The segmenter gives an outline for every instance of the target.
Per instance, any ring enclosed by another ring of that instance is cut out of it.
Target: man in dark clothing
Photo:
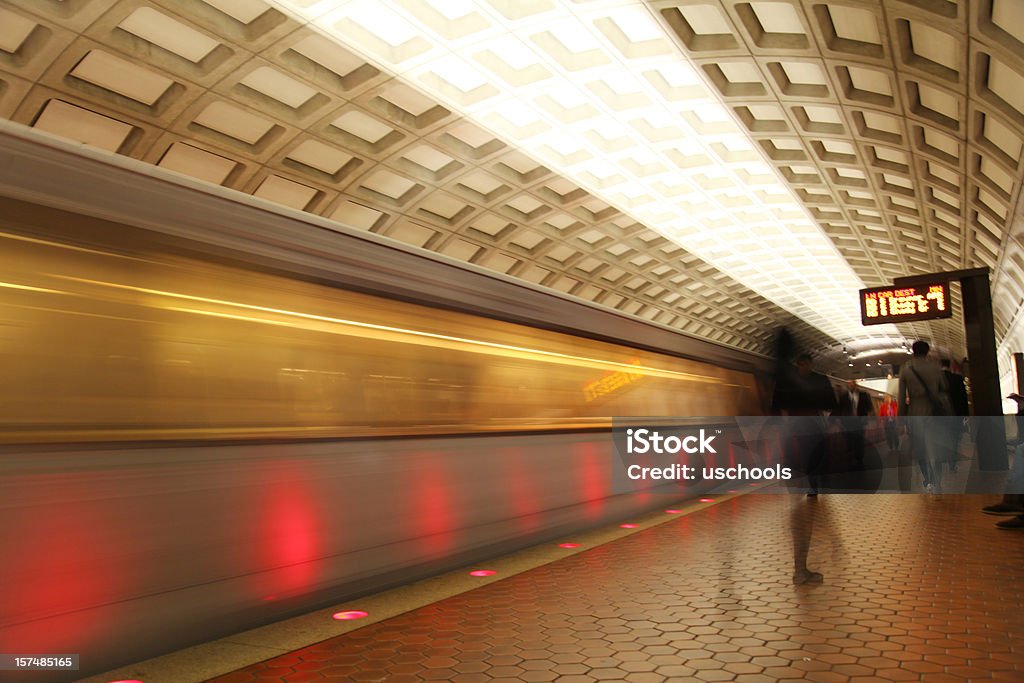
[[[870,396],[859,387],[855,380],[849,380],[847,384],[847,390],[840,393],[838,401],[838,409],[836,414],[840,416],[849,416],[866,417],[872,415],[872,408]]]
[[[846,440],[849,453],[859,466],[863,465],[865,444],[865,428],[868,416],[872,415],[872,408],[870,396],[859,388],[855,380],[848,380],[847,390],[840,392],[836,414],[841,417],[841,424]]]
[[[813,371],[812,367],[813,363],[811,356],[807,354],[802,354],[795,360],[795,371],[791,368],[785,368],[779,372],[773,406],[777,411],[788,415],[809,416],[819,416],[836,410],[837,404],[835,393],[827,377]]]
[[[786,362],[787,356],[780,354],[773,409],[786,417],[784,461],[794,474],[788,486],[795,492],[807,488],[809,501],[791,496],[790,523],[793,540],[794,560],[793,582],[798,585],[823,583],[823,574],[809,570],[807,563],[816,507],[820,476],[826,456],[826,437],[824,415],[836,408],[836,398],[828,378],[812,371],[812,359],[807,353],[797,356],[795,367]]]
[[[804,478],[811,496],[817,495],[819,487],[819,478],[824,465],[826,446],[825,423],[823,417],[836,409],[837,405],[835,394],[829,381],[825,376],[813,371],[811,356],[802,353],[796,360],[795,369],[791,366],[781,372],[777,380],[775,407],[781,414],[803,419],[790,421],[792,432],[789,441],[791,446],[787,451],[787,464],[796,476]]]
[[[982,508],[983,513],[995,515],[1017,515],[1010,519],[996,523],[997,527],[1003,529],[1024,530],[1024,397],[1017,393],[1013,393],[1006,397],[1015,401],[1017,405],[1016,418],[1016,438],[1007,445],[1015,446],[1015,452],[1003,499],[998,503]]]
[[[950,360],[946,359],[940,361],[947,381],[950,398],[953,410],[955,415],[963,416],[967,416],[969,412],[969,405],[965,382],[963,375],[957,372],[952,371]]]
[[[959,445],[964,429],[963,417],[967,416],[969,409],[966,388],[963,376],[951,370],[951,362],[947,359],[943,359],[941,363],[947,384],[953,415],[962,419],[949,421],[951,430],[948,466],[951,472],[956,472],[959,449]]]

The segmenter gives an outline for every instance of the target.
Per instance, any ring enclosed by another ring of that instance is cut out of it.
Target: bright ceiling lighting
[[[850,360],[862,360],[866,358],[871,358],[884,355],[894,354],[909,355],[910,351],[902,346],[896,345],[864,351],[850,357]]]
[[[862,281],[757,152],[710,87],[702,82],[653,9],[636,2],[579,4],[565,0],[460,0],[455,7],[449,0],[271,0],[283,10],[470,119],[581,186],[836,339],[902,338],[892,325],[864,329],[856,300]]]

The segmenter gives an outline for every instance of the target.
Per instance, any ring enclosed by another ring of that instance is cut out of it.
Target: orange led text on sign
[[[868,320],[879,322],[897,322],[902,318],[924,319],[935,317],[948,317],[950,313],[947,303],[948,289],[947,284],[935,284],[922,287],[910,287],[867,290],[862,290],[862,313],[865,324],[870,324]]]

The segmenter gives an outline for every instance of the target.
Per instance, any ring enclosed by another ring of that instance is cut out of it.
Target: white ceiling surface
[[[346,45],[387,68],[546,165],[835,338],[849,338],[863,334],[856,306],[836,306],[863,285],[830,240],[812,223],[678,49],[645,5],[636,3],[522,2],[495,6],[486,0],[450,0],[444,3],[409,2],[272,0]]]
[[[986,265],[993,268],[997,329],[1006,355],[1024,341],[1019,312],[1024,283],[1019,197],[1024,129],[1024,3],[1012,0],[955,4],[941,0],[742,2],[699,0],[652,2],[517,0],[375,1],[249,0],[0,0],[0,116],[433,250],[739,348],[766,352],[774,325],[793,324],[807,345],[858,352],[903,340],[893,327],[861,328],[853,291],[904,275]],[[907,337],[925,337],[957,354],[964,349],[959,320],[900,326]]]

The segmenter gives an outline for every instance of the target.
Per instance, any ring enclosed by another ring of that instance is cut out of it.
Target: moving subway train
[[[636,415],[740,415],[760,412],[759,360],[410,249],[234,197],[114,158],[75,156],[60,143],[4,134],[0,149],[11,162],[0,166],[0,350],[5,391],[0,396],[0,638],[3,652],[81,652],[82,676],[651,509],[665,502],[654,495],[610,495],[610,417]]]
[[[1,439],[8,442],[241,438],[344,437],[607,426],[612,415],[731,415],[755,410],[752,376],[691,361],[473,316],[369,296],[212,263],[138,251],[91,249],[0,231],[5,268],[0,293],[4,313],[0,339],[8,365],[8,385],[21,388],[0,398]]]

